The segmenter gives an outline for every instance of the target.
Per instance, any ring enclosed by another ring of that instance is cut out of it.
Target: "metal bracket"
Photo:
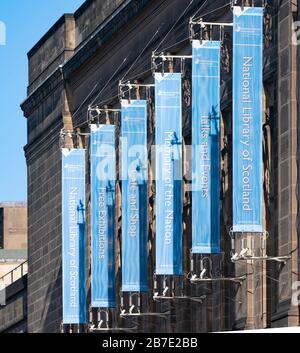
[[[63,322],[61,320],[60,329],[60,333],[65,333],[64,326]]]
[[[166,61],[168,59],[192,59],[192,55],[165,55],[162,53],[160,54],[153,54],[152,57],[153,58],[155,59],[160,58],[164,61]]]
[[[123,332],[127,332],[136,331],[138,328],[138,326],[135,326],[131,328],[119,328],[121,327],[115,328],[102,328],[92,327],[92,325],[89,329],[89,332],[107,332],[112,331]]]
[[[94,108],[90,107],[88,109],[89,112],[97,112],[98,114],[108,112],[119,112],[122,110],[120,109],[115,109],[103,108],[99,108],[98,106]]]
[[[277,262],[286,264],[289,259],[291,259],[291,256],[289,255],[285,255],[287,256],[260,256],[262,257],[243,256],[236,259],[231,259],[232,262],[237,262],[242,260],[245,261],[245,260],[248,261],[275,261]]]
[[[119,83],[119,87],[127,87],[131,89],[132,88],[147,87],[155,87],[155,85],[153,84],[144,84],[130,83],[129,81],[126,83]]]
[[[193,276],[190,278],[189,279],[192,284],[208,282],[218,282],[227,281],[236,283],[240,285],[246,280],[247,276],[245,274],[244,276],[236,277],[228,277],[210,278],[206,278],[194,277],[193,279]]]
[[[233,27],[233,23],[229,23],[223,22],[225,23],[210,22],[206,22],[202,20],[202,17],[199,21],[195,21],[191,20],[190,23],[192,25],[199,25],[205,27],[205,26],[209,26],[226,27]]]
[[[102,108],[98,108],[100,107],[98,106],[94,107],[89,107],[88,110],[88,121],[90,125],[96,118],[97,122],[97,125],[99,125],[100,117],[101,114],[106,114],[106,120],[108,123],[109,119],[109,114],[107,114],[111,112],[113,113],[117,113],[121,112],[121,109]],[[95,112],[96,112],[97,116],[93,116],[92,113]]]
[[[154,301],[163,300],[175,300],[180,299],[178,300],[183,299],[189,299],[189,297],[185,296],[171,296],[157,295],[153,295],[153,299]]]
[[[121,317],[125,319],[129,317],[151,317],[149,316],[160,317],[166,319],[166,317],[170,315],[170,311],[163,313],[154,313],[148,312],[150,313],[135,313],[129,314],[131,313],[126,313],[120,314],[120,318]]]
[[[151,88],[156,86],[153,84],[146,84],[132,83],[129,81],[125,83],[124,83],[120,81],[119,84],[118,88],[119,99],[120,101],[124,99],[125,99],[125,93],[128,93],[129,91],[129,100],[131,100],[131,98],[130,91],[133,89],[137,89],[145,87],[146,88]],[[127,91],[126,89],[127,87]]]
[[[260,232],[235,232],[234,233],[232,229],[228,232],[231,239],[231,255],[232,253],[231,262],[246,261],[274,261],[285,264],[290,258],[291,260],[291,255],[273,256],[269,256],[265,254],[266,250],[266,242],[270,234],[266,231]],[[248,233],[260,234],[260,240],[261,242],[260,246],[260,250],[264,250],[263,256],[257,256],[247,255],[248,250],[252,251],[254,250],[244,245],[245,238],[243,238],[243,234],[250,234]],[[240,253],[236,252],[235,254],[235,239],[238,239],[239,236],[241,240],[241,247],[242,249]]]
[[[244,8],[245,6],[245,0],[241,0],[241,4],[239,5],[238,4],[239,1],[237,0],[231,0],[231,8],[235,7],[233,6],[241,6],[239,7]],[[266,6],[266,0],[261,0],[262,6],[264,9]],[[251,3],[252,6],[255,6],[255,2],[252,0]]]
[[[164,296],[154,295],[153,298],[154,301],[167,300],[189,300],[201,303],[201,305],[206,298],[206,296],[195,297],[185,296]]]
[[[195,37],[195,33],[194,26],[199,26],[200,28],[199,32],[200,31],[199,35],[200,37],[200,41],[204,40],[203,39],[203,30],[204,28],[209,27],[210,31],[210,36],[211,38],[213,26],[214,27],[219,27],[220,34],[219,36],[221,41],[223,41],[224,33],[224,28],[227,27],[233,27],[233,23],[229,23],[223,22],[225,23],[211,22],[206,22],[201,18],[198,20],[193,20],[193,18],[191,18],[189,23],[190,33],[190,41],[192,41]]]
[[[69,130],[61,129],[59,135],[59,144],[60,148],[64,148],[65,144],[65,138],[68,137],[71,139],[74,137],[78,138],[80,136],[90,136],[90,133],[81,133],[83,132]]]
[[[176,55],[166,54],[166,55],[162,52],[158,54],[157,55],[154,51],[152,54],[151,63],[153,76],[157,69],[160,64],[162,66],[162,71],[163,75],[165,73],[164,64],[166,61],[173,62],[173,59],[180,59],[181,61],[181,68],[185,67],[184,66],[184,63],[186,59],[192,59],[192,55]],[[155,62],[158,60],[156,59],[160,59],[161,63],[159,64]],[[183,69],[181,69],[181,70],[183,74]],[[173,63],[172,65],[172,69],[173,67]],[[174,71],[169,71],[172,72]]]

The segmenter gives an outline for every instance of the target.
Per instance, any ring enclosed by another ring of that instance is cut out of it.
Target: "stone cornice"
[[[152,0],[128,0],[122,5],[106,19],[102,25],[77,49],[74,55],[64,64],[63,69],[64,75],[67,80],[71,75],[75,71],[85,62],[116,33],[145,7]]]
[[[58,68],[28,96],[26,100],[21,105],[21,109],[23,110],[25,117],[29,116],[40,101],[47,97],[57,86],[60,83],[66,78],[66,79],[86,61],[104,44],[118,31],[129,21],[143,9],[152,0],[128,0],[121,6],[97,29],[95,33],[91,35],[65,64]]]
[[[66,79],[70,78],[75,71],[77,70],[88,60],[105,44],[112,38],[115,33],[119,31],[152,0],[128,0],[122,4],[114,13],[110,15],[96,31],[78,48],[76,50],[73,56],[68,60],[62,66],[57,68],[43,83],[35,89],[21,105],[23,111],[25,116],[28,117],[41,100],[45,99],[56,87]],[[269,77],[275,72],[274,65],[269,65],[265,70],[266,76]],[[195,9],[191,9],[192,12]]]
[[[27,54],[28,58],[32,57],[48,39],[58,30],[58,28],[65,24],[66,19],[74,19],[74,15],[72,14],[65,14],[61,16],[57,21],[47,32],[33,47]]]
[[[46,98],[50,93],[54,91],[57,86],[63,82],[63,77],[61,69],[61,67],[58,67],[48,78],[37,87],[21,105],[21,109],[23,110],[25,117],[29,117],[30,115],[33,111],[39,104],[42,100]]]

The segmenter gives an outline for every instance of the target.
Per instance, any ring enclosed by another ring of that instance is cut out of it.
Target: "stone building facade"
[[[0,249],[27,249],[27,204],[23,202],[0,202]]]
[[[18,278],[15,282],[6,287],[5,294],[5,305],[1,306],[0,304],[0,333],[27,333],[27,274],[22,275],[24,276]]]
[[[232,22],[232,14],[228,1],[178,0],[87,0],[75,13],[62,16],[28,54],[29,66],[28,96],[22,105],[28,128],[28,142],[25,148],[28,171],[28,254],[29,262],[28,285],[28,332],[59,332],[62,318],[61,219],[61,130],[84,133],[88,132],[87,110],[90,103],[118,107],[118,82],[121,77],[146,83],[153,82],[151,71],[151,52],[157,48],[173,54],[190,54],[189,31],[189,18],[198,11],[197,16],[204,16],[205,21]],[[298,197],[298,88],[299,56],[298,47],[292,44],[293,22],[299,18],[300,4],[286,0],[267,0],[264,22],[264,73],[263,156],[264,224],[268,234],[265,251],[258,236],[245,235],[245,239],[255,257],[265,253],[270,256],[287,256],[286,262],[268,261],[252,261],[232,263],[230,257],[232,242],[230,237],[232,180],[232,132],[231,128],[232,112],[231,96],[232,58],[232,33],[226,29],[222,49],[222,132],[221,165],[222,255],[212,258],[214,276],[221,275],[227,278],[247,275],[243,281],[220,281],[192,285],[182,278],[176,284],[183,287],[184,294],[199,300],[182,299],[169,302],[153,302],[151,293],[143,300],[149,312],[169,314],[123,321],[115,312],[114,325],[141,331],[164,332],[199,332],[299,325],[299,307],[292,300],[296,283],[299,279],[298,230],[299,216]],[[184,66],[183,91],[183,134],[186,146],[191,143],[191,64],[187,61]],[[189,253],[191,238],[191,194],[185,190],[183,215],[184,219],[184,271],[189,272]],[[149,262],[150,286],[153,291],[153,257],[155,210],[155,190],[152,186],[149,195]],[[149,146],[154,143],[154,104],[153,93],[149,95]],[[88,146],[88,136],[73,135],[67,142],[68,146]],[[120,249],[121,211],[118,205],[118,249]],[[237,238],[234,245],[237,250],[241,245],[241,239]],[[89,211],[89,184],[87,186],[87,211]],[[260,6],[262,2],[254,0],[252,4]],[[87,234],[89,235],[89,219],[87,219]],[[118,261],[120,273],[120,251]],[[90,268],[87,260],[87,274]]]
[[[4,276],[8,273],[18,267],[27,260],[27,204],[23,202],[0,202],[0,284],[10,284],[11,280],[10,276]],[[20,268],[14,271],[14,278],[15,280],[21,276]],[[27,267],[26,263],[23,267]]]
[[[27,331],[27,204],[23,202],[0,202],[0,332],[22,333]]]

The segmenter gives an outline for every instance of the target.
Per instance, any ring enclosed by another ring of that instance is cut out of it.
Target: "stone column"
[[[278,255],[284,255],[291,254],[292,258],[283,266],[279,270],[279,280],[277,296],[276,311],[272,316],[272,326],[276,327],[292,325],[299,325],[299,318],[298,307],[293,307],[291,303],[292,289],[292,283],[298,280],[298,243],[297,218],[298,214],[297,189],[298,188],[297,143],[297,47],[292,44],[292,32],[293,14],[296,14],[297,9],[297,5],[289,0],[284,0],[279,2],[278,9],[278,54],[279,66],[278,89],[278,138],[279,142],[278,173],[278,200],[279,204],[278,225],[278,238],[277,251]]]

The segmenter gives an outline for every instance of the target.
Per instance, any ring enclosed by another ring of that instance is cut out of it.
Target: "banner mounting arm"
[[[195,20],[191,18],[189,23],[190,31],[190,41],[194,40],[196,36],[196,32],[194,28],[196,26],[198,26],[198,31],[197,35],[200,39],[201,43],[203,40],[203,35],[204,29],[208,27],[209,29],[209,40],[212,40],[212,37],[213,27],[218,27],[219,29],[220,34],[219,36],[222,42],[223,35],[222,37],[223,32],[225,27],[233,27],[233,23],[221,22],[205,22],[201,17],[199,20]]]
[[[140,88],[146,88],[147,90],[151,88],[153,88],[156,86],[153,84],[143,84],[135,82],[136,83],[131,83],[130,81],[124,82],[121,81],[119,82],[118,91],[120,103],[124,98],[125,100],[125,95],[127,92],[129,96],[129,100],[131,100],[131,95],[130,93],[132,89],[136,89],[138,94]]]
[[[163,76],[165,72],[164,66],[164,63],[167,61],[171,62],[175,59],[180,59],[181,61],[181,73],[183,73],[184,63],[186,59],[191,59],[194,57],[191,55],[180,55],[164,54],[163,52],[158,54],[157,55],[154,51],[152,54],[152,61],[151,59],[152,66],[152,70],[153,76],[157,70],[158,66],[161,65],[162,67],[162,72]],[[157,59],[160,59],[160,64],[158,64],[156,63]],[[169,73],[173,72],[174,71],[169,68]]]
[[[240,285],[243,284],[241,283],[247,279],[246,275],[242,276],[236,277],[225,277],[207,278],[193,277],[189,278],[190,282],[193,284],[207,282],[223,282],[227,281],[236,283]]]
[[[273,261],[285,264],[287,263],[287,261],[291,259],[291,257],[290,255],[286,255],[284,256],[241,256],[237,258],[233,258],[232,256],[231,260],[232,262],[245,261]]]

